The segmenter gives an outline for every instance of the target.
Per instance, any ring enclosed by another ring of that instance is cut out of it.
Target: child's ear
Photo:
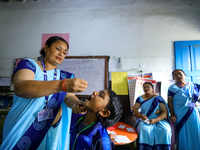
[[[106,117],[110,116],[110,111],[105,108],[101,110],[100,109],[99,113],[102,117]]]

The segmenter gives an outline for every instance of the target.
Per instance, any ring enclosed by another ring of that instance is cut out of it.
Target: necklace
[[[188,83],[184,84],[179,84],[177,81],[177,85],[181,87],[183,87]]]

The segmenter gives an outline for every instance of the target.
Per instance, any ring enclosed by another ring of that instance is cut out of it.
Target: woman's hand
[[[171,116],[170,115],[170,120],[173,120],[171,121],[176,122],[176,118],[177,119],[175,115]]]
[[[79,101],[76,105],[75,103],[74,106],[72,108],[72,112],[76,113],[74,114],[82,113],[86,111],[86,109],[83,105],[83,103],[82,105],[83,101]]]
[[[146,115],[139,114],[141,115],[139,117],[143,120],[147,120],[148,119]]]
[[[150,119],[149,122],[149,124],[153,124],[157,123],[157,120],[155,119]]]
[[[111,133],[109,135],[110,139],[113,139],[117,136],[115,134]]]
[[[176,122],[176,117],[174,112],[173,103],[173,98],[168,96],[168,103],[169,109],[171,114],[170,119],[171,120],[174,122]]]
[[[65,91],[73,93],[77,93],[82,92],[87,88],[87,84],[88,84],[85,80],[77,78],[73,78],[71,79],[66,79],[64,83],[63,84],[63,88],[65,88]]]

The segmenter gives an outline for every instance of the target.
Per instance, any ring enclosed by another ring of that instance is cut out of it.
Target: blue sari
[[[139,118],[138,118],[136,122],[136,129],[139,135],[139,149],[142,150],[152,150],[155,148],[159,149],[170,150],[171,143],[171,139],[172,133],[170,125],[168,119],[164,119],[154,124],[148,124],[143,121]],[[149,118],[147,119],[154,119],[158,117],[159,115],[160,114],[155,114],[156,110],[159,110],[160,108],[159,104],[162,103],[164,103],[168,110],[169,113],[169,111],[168,107],[165,101],[162,97],[158,96],[145,100],[141,96],[137,98],[136,102],[140,104],[141,112],[141,114],[145,115]]]
[[[199,94],[200,85],[190,82],[185,86],[186,87],[180,88],[176,85],[175,84],[170,86],[168,92],[168,96],[173,98],[173,106],[174,112],[177,118],[175,123],[175,127],[177,135],[177,149],[180,150],[199,150],[200,148],[200,121],[199,108],[195,106],[193,107],[190,105],[191,103],[196,104],[194,103],[198,100]]]
[[[66,94],[66,92],[60,92],[53,94],[49,95],[47,107],[53,109],[53,118],[38,122],[37,113],[44,108],[45,102],[45,97],[43,97],[32,99],[27,99],[19,97],[14,95],[13,99],[13,103],[12,107],[7,116],[4,123],[3,134],[3,141],[0,150],[21,149],[25,150],[26,149],[33,149],[44,150],[46,149],[51,150],[55,150],[59,149],[60,150],[69,149],[69,134],[71,118],[71,109],[68,108],[63,101]],[[13,74],[21,69],[27,69],[32,70],[35,74],[35,80],[44,81],[44,74],[43,72],[35,61],[30,59],[26,59],[21,61],[20,61]],[[73,78],[73,74],[57,69],[57,80],[67,78]],[[60,107],[62,107],[62,116],[58,122],[53,126],[51,126],[53,122]],[[47,73],[47,80],[52,80],[54,76],[54,70],[48,70]]]

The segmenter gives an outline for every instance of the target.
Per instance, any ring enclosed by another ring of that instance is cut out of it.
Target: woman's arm
[[[157,109],[159,110],[156,110],[155,114],[160,114],[161,112],[161,110]]]
[[[160,114],[157,118],[148,120],[151,122],[148,124],[154,124],[160,121],[160,120],[164,120],[162,119],[167,118],[168,111],[167,108],[164,103],[161,103],[159,104],[161,113]]]
[[[145,116],[139,113],[138,108],[139,110],[140,104],[136,102],[134,106],[133,107],[133,111],[137,117],[142,118],[140,119],[144,120],[148,119],[147,116]]]
[[[170,118],[173,122],[176,122],[176,118],[173,107],[173,98],[168,96],[168,105],[170,112],[171,115]]]
[[[74,93],[70,93],[68,92],[65,97],[64,101],[67,107],[71,108],[75,105],[76,105],[80,104],[80,100],[76,97]]]
[[[61,80],[49,81],[36,81],[34,80],[35,76],[35,73],[32,71],[28,69],[23,69],[16,72],[13,77],[14,87],[14,91],[17,96],[24,98],[36,98],[48,95],[62,91],[62,82]]]
[[[86,110],[82,103],[84,101],[81,101],[76,97],[74,93],[70,93],[68,92],[65,97],[64,101],[67,107],[72,108],[72,112],[76,113],[74,114],[81,113],[82,113],[86,111]]]
[[[66,79],[65,83],[63,86],[63,80],[45,81],[36,81],[34,80],[35,76],[34,72],[28,69],[23,69],[16,72],[13,77],[14,87],[14,91],[17,96],[24,98],[36,98],[48,95],[62,91],[63,91],[63,87],[64,85],[67,92],[80,92],[84,91],[87,87],[87,82],[81,79],[74,78],[72,79]]]

